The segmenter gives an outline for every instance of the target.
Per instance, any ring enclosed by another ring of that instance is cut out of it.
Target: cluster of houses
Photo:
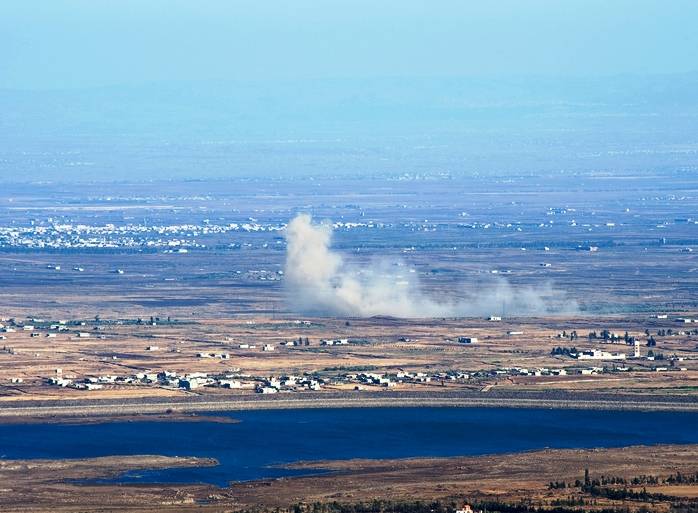
[[[305,376],[257,377],[240,373],[238,369],[221,374],[212,375],[202,372],[180,373],[171,371],[151,372],[142,372],[126,376],[107,375],[78,379],[73,376],[64,376],[61,369],[56,369],[56,376],[46,379],[47,384],[55,386],[85,390],[100,390],[106,385],[150,385],[175,388],[186,390],[193,390],[203,387],[213,387],[233,389],[247,389],[266,394],[284,391],[321,390],[321,386],[327,380],[310,376]]]
[[[321,339],[320,344],[322,346],[346,345],[348,345],[350,340],[346,339]]]
[[[249,221],[240,223],[214,224],[205,220],[200,224],[153,225],[128,223],[121,225],[109,223],[102,225],[92,225],[81,223],[59,223],[48,220],[42,223],[33,222],[26,226],[0,226],[0,246],[6,247],[34,249],[117,248],[162,248],[168,252],[185,252],[192,248],[206,248],[205,244],[198,243],[196,238],[233,232],[278,232],[286,226],[281,223],[267,224]],[[59,271],[61,266],[53,266],[53,270]]]
[[[0,322],[0,333],[4,334],[0,336],[0,340],[4,340],[7,338],[5,334],[20,332],[27,333],[33,338],[39,337],[42,335],[33,324],[16,323],[13,319],[8,325],[6,325]],[[55,332],[62,331],[70,331],[71,329],[66,325],[67,321],[60,321],[56,324],[51,324],[47,329],[50,331],[43,335],[47,338],[54,338],[57,336]],[[74,334],[80,338],[84,338],[89,337],[89,333],[85,332],[78,332]]]
[[[539,368],[535,369],[519,368],[515,368],[503,369],[492,371],[493,375],[532,376],[556,376],[579,375],[594,375],[606,373],[625,372],[636,370],[624,365],[615,365],[611,367],[564,368]],[[667,367],[655,367],[643,370],[654,372],[662,372],[676,370],[681,370],[685,372],[686,368],[680,368],[673,365]]]
[[[200,372],[181,374],[169,371],[155,372],[143,372],[125,376],[107,375],[78,379],[74,377],[63,376],[61,369],[56,369],[57,376],[48,378],[47,384],[57,386],[88,390],[96,390],[101,389],[106,385],[149,385],[166,386],[190,390],[203,386],[210,385],[231,388],[240,388],[240,381],[232,381],[232,375],[226,375],[210,377],[205,373]]]
[[[343,338],[341,339],[320,339],[319,344],[321,346],[337,346],[348,345],[357,342],[347,338]],[[307,346],[311,345],[311,341],[307,338],[300,337],[297,339],[283,341],[280,345],[288,347],[292,347]]]
[[[81,327],[87,324],[82,321],[69,323],[63,320],[47,325],[43,319],[31,319],[31,322],[43,325],[40,327],[30,324],[15,321],[14,319],[10,319],[7,324],[0,322],[0,333],[4,334],[0,336],[0,340],[4,340],[7,338],[5,334],[21,332],[28,333],[31,338],[40,337],[42,334],[40,330],[45,330],[44,336],[47,338],[56,338],[58,332],[70,332],[71,335],[78,338],[90,338],[91,334],[86,331],[80,331]],[[98,338],[105,338],[103,335]]]
[[[321,378],[317,378],[309,376],[300,376],[286,375],[288,376],[272,377],[266,379],[255,387],[255,392],[263,394],[271,394],[280,392],[285,390],[290,391],[310,390],[317,391],[321,390],[321,385],[326,383],[327,381]]]
[[[65,388],[72,388],[86,390],[97,390],[103,388],[102,384],[87,382],[89,381],[77,382],[72,380],[74,379],[59,377],[52,377],[47,380],[48,384],[58,386]]]
[[[452,371],[446,371],[429,374],[422,372],[413,372],[399,371],[395,373],[380,373],[364,372],[356,374],[346,374],[337,379],[346,383],[354,383],[357,390],[362,389],[364,385],[379,386],[387,388],[391,388],[404,383],[423,384],[430,383],[433,381],[440,382],[462,380],[468,380],[472,376],[468,373],[454,370]]]
[[[354,385],[355,390],[361,390],[365,386],[377,386],[388,388],[405,383],[429,383],[433,381],[446,381],[467,380],[471,378],[470,374],[459,371],[448,371],[433,373],[399,371],[395,373],[377,373],[367,372],[342,374],[331,378],[308,374],[300,376],[288,375],[265,377],[242,374],[237,369],[221,374],[214,375],[201,372],[179,373],[170,371],[152,372],[142,372],[126,376],[107,375],[78,379],[74,376],[63,376],[61,369],[56,369],[56,377],[51,377],[46,380],[49,385],[96,391],[106,385],[148,385],[177,388],[185,390],[192,390],[204,387],[212,387],[253,390],[258,393],[267,394],[289,391],[320,391],[324,385]]]
[[[436,382],[442,385],[448,382],[463,382],[474,379],[522,376],[539,377],[544,376],[591,375],[613,372],[626,372],[632,369],[626,366],[615,364],[611,367],[561,368],[532,368],[512,367],[468,372],[452,370],[431,373],[399,371],[391,373],[361,372],[357,373],[346,373],[331,377],[323,377],[307,373],[301,376],[288,375],[265,377],[241,374],[237,368],[221,374],[210,374],[202,372],[180,373],[170,371],[152,372],[142,372],[127,376],[108,375],[78,379],[73,376],[63,376],[61,369],[56,369],[56,376],[47,379],[49,385],[87,390],[98,390],[107,385],[148,385],[193,390],[204,387],[213,387],[233,389],[245,389],[262,394],[272,394],[283,392],[320,391],[326,385],[342,386],[353,385],[355,390],[363,390],[366,386],[373,387],[391,388],[401,384],[428,384]],[[672,367],[659,367],[651,369],[644,369],[658,372],[672,370],[685,370],[685,368],[678,369],[672,360]]]
[[[39,329],[45,329],[51,331],[69,331],[77,327],[86,326],[86,321],[71,321],[61,320],[48,322],[44,319],[34,318],[27,319],[28,322],[12,319],[3,319],[0,323],[0,332],[11,333],[19,331],[28,332],[32,332]]]
[[[394,387],[397,383],[389,377],[385,375],[376,373],[360,373],[362,374],[346,376],[348,379],[357,381],[364,384],[377,385],[387,387]],[[361,385],[357,385],[357,389],[359,389]]]
[[[541,368],[534,369],[522,368],[515,368],[493,371],[497,374],[506,374],[522,376],[565,376],[571,374],[578,374],[587,375],[596,374],[604,372],[603,368],[594,367],[586,369],[547,368],[546,366]]]
[[[359,390],[365,387],[379,387],[390,388],[402,384],[428,384],[434,382],[461,381],[473,379],[486,379],[499,376],[564,376],[570,374],[592,375],[607,372],[618,372],[631,370],[620,362],[630,359],[663,360],[663,355],[650,352],[645,356],[640,355],[640,341],[634,337],[605,331],[600,336],[590,333],[589,340],[598,338],[597,343],[609,341],[624,341],[634,347],[634,353],[613,352],[598,348],[579,350],[572,348],[557,348],[553,350],[553,355],[564,355],[580,361],[608,361],[614,363],[610,368],[601,363],[586,367],[549,368],[545,367],[532,369],[517,367],[465,372],[455,370],[440,372],[412,372],[400,371],[388,373],[362,372],[354,374],[346,373],[327,378],[315,375],[268,377],[241,375],[236,372],[210,375],[200,372],[178,374],[171,371],[139,373],[128,376],[102,376],[77,379],[73,376],[65,376],[58,372],[46,381],[49,385],[88,390],[97,390],[108,385],[148,385],[169,387],[191,390],[203,387],[235,388],[253,390],[262,394],[270,394],[287,391],[320,390],[325,385],[352,386]],[[11,319],[0,319],[0,331],[9,333],[19,331],[39,336],[39,332],[45,332],[47,336],[55,336],[56,332],[66,331],[79,338],[86,338],[96,334],[81,330],[87,323],[83,321],[46,321],[42,319],[28,319],[22,322]],[[326,338],[319,341],[320,346],[343,346],[363,341],[344,338]],[[230,353],[204,351],[197,354],[197,358],[231,360]],[[239,349],[256,349],[266,352],[275,352],[275,345],[267,343],[259,346],[247,343],[239,343]],[[282,342],[283,346],[301,346],[310,344],[308,337]],[[478,344],[478,338],[470,336],[457,336],[454,341],[460,344]],[[671,357],[670,367],[658,367],[644,370],[679,370],[675,362],[683,359]],[[557,334],[558,338],[577,339],[576,331]],[[152,345],[145,348],[149,351],[161,351],[159,346]],[[524,334],[519,331],[508,331],[507,335],[512,336]],[[310,325],[309,321],[294,321],[295,324]],[[150,325],[155,325],[160,320],[151,318]],[[489,320],[498,321],[502,317],[490,316]],[[94,326],[95,332],[104,328],[100,326]],[[400,341],[410,341],[405,337],[401,337]],[[7,352],[11,352],[12,348],[2,348]]]
[[[320,391],[323,386],[330,385],[338,386],[345,385],[354,385],[354,390],[362,390],[366,386],[378,386],[384,388],[391,388],[403,383],[423,384],[435,381],[443,382],[447,381],[466,380],[470,379],[471,375],[460,371],[448,371],[432,373],[399,371],[395,373],[380,373],[366,372],[341,374],[330,378],[306,374],[299,376],[288,375],[279,377],[261,378],[254,378],[257,383],[254,388],[257,393],[267,394],[288,391],[301,391],[305,390]]]
[[[589,360],[622,361],[631,358],[635,360],[643,359],[648,361],[665,360],[664,354],[654,353],[651,349],[644,357],[641,353],[640,341],[636,339],[632,338],[632,344],[634,349],[631,357],[625,353],[615,352],[610,352],[599,349],[579,350],[575,348],[564,348],[558,347],[553,349],[552,355],[565,355],[578,360]],[[670,370],[679,370],[684,371],[688,368],[676,364],[684,361],[684,357],[673,355],[666,359],[669,361],[670,367],[655,367],[648,369],[658,372]],[[575,370],[583,374],[595,374],[599,372],[608,370],[593,367],[589,369],[581,369]],[[612,370],[619,371],[626,371],[631,369],[629,367],[619,366],[615,365]]]

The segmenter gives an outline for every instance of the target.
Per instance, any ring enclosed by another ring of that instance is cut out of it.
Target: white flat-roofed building
[[[582,360],[626,360],[626,354],[622,353],[611,352],[603,351],[599,349],[591,349],[593,350],[588,350],[577,353],[577,359]]]

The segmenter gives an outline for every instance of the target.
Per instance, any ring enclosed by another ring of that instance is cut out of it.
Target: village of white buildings
[[[80,375],[57,368],[41,379],[41,384],[89,391],[102,389],[106,386],[148,386],[188,390],[193,390],[208,387],[245,390],[266,394],[289,392],[318,391],[326,388],[347,390],[380,389],[401,386],[475,384],[500,377],[525,376],[566,376],[572,374],[588,376],[613,373],[687,371],[683,364],[687,356],[666,355],[657,351],[654,335],[647,330],[642,341],[639,337],[602,330],[591,331],[581,339],[575,331],[558,333],[553,339],[569,341],[573,347],[554,346],[549,354],[560,362],[569,361],[562,366],[529,368],[517,366],[480,369],[446,369],[424,372],[411,372],[400,370],[388,372],[373,372],[374,368],[331,368],[321,372],[307,372],[302,374],[252,375],[236,366],[214,373],[143,369],[129,374],[115,375]],[[18,353],[8,340],[8,336],[52,339],[59,336],[77,340],[96,338],[103,339],[102,326],[86,321],[47,321],[43,319],[0,319],[0,340],[3,354],[14,355]],[[233,350],[268,353],[310,346],[335,347],[370,344],[370,341],[345,338],[310,340],[305,336],[277,344],[267,343],[260,344],[240,343],[233,346]],[[196,352],[195,359],[215,359],[237,363],[244,360],[233,352],[205,352]],[[698,330],[664,329],[657,331],[657,336],[698,336]],[[459,336],[445,341],[460,346],[477,345],[481,342],[477,337]],[[146,353],[181,352],[177,348],[147,345],[142,348]],[[674,324],[684,326],[698,323],[698,319],[676,318]],[[509,331],[505,334],[515,343],[516,339],[526,335],[521,331]],[[626,346],[626,350],[608,351],[606,347],[619,344]],[[10,384],[21,384],[25,379],[18,376],[9,378]],[[575,348],[582,339],[596,347]],[[156,320],[150,319],[149,326],[157,326]],[[410,342],[410,338],[400,337],[399,341]],[[502,320],[497,316],[490,316],[491,321]],[[311,324],[307,321],[294,321],[298,324]],[[113,355],[110,359],[118,360],[119,356]],[[663,314],[655,317],[667,319]]]

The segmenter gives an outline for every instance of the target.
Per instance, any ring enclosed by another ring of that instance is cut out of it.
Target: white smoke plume
[[[291,309],[306,313],[360,317],[390,316],[406,318],[453,317],[480,316],[500,313],[504,305],[508,315],[534,315],[569,314],[577,311],[577,304],[566,299],[564,294],[547,285],[540,287],[513,287],[506,280],[500,279],[477,285],[477,291],[459,290],[459,299],[433,299],[423,292],[416,276],[403,266],[397,267],[379,263],[355,268],[345,262],[342,255],[331,249],[332,227],[328,224],[314,224],[308,214],[300,214],[290,221],[286,229],[287,251],[285,271],[287,288]]]

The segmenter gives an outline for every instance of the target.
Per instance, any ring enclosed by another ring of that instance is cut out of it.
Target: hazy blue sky
[[[636,172],[657,169],[698,169],[698,0],[187,0],[0,0],[0,181],[144,179],[280,175],[391,173],[531,173],[603,170]]]
[[[286,0],[282,1],[246,0],[113,0],[1,0],[0,13],[0,88],[59,88],[175,80],[301,78],[404,76],[510,75],[525,74],[588,75],[679,72],[698,69],[698,3],[694,0],[562,0],[554,1],[532,0],[473,1],[459,0]]]

